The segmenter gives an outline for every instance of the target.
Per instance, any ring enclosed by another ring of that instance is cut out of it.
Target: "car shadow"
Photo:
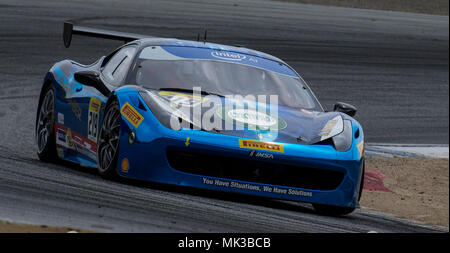
[[[239,193],[218,191],[207,189],[196,188],[188,186],[173,185],[122,177],[118,176],[111,179],[103,179],[97,172],[95,168],[82,166],[72,162],[63,160],[59,160],[55,163],[45,163],[50,166],[52,164],[56,166],[61,166],[73,172],[80,173],[79,175],[84,175],[88,174],[91,176],[101,179],[129,186],[170,192],[174,193],[190,195],[199,197],[219,200],[264,207],[276,209],[323,216],[331,216],[316,212],[310,203],[302,202],[298,202],[280,199],[275,199],[253,195],[248,195]],[[349,217],[347,216],[339,216],[343,218]]]

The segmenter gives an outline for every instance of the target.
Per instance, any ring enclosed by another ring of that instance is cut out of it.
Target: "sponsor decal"
[[[95,142],[97,142],[99,127],[98,129],[99,121],[99,114],[101,106],[101,101],[100,99],[96,97],[92,97],[90,100],[88,114],[88,138],[94,141]]]
[[[274,158],[273,154],[260,152],[257,152],[253,150],[249,153],[249,157],[254,157],[268,159],[272,159]]]
[[[364,141],[361,141],[357,146],[360,156],[361,159],[364,155]]]
[[[226,188],[234,188],[253,191],[260,192],[274,193],[282,195],[291,195],[305,197],[312,197],[314,193],[310,192],[296,189],[279,187],[260,185],[231,181],[222,180],[203,177],[201,182],[206,185],[211,185]]]
[[[228,122],[232,122],[234,124],[246,127],[247,128],[259,130],[281,130],[287,127],[287,123],[282,119],[274,115],[270,115],[263,111],[259,111],[254,109],[246,108],[220,107],[216,112],[221,118]]]
[[[187,136],[186,141],[185,143],[186,147],[188,147],[190,143],[189,142],[190,137],[188,137]]]
[[[166,91],[160,91],[158,94],[164,98],[168,99],[172,105],[174,105],[177,107],[195,107],[199,105],[203,102],[209,100],[205,97],[203,97],[199,95],[195,95],[178,92]]]
[[[56,132],[57,136],[56,140],[57,138],[57,142],[58,141],[66,143],[67,139],[66,141],[66,131],[64,129],[58,128]]]
[[[60,124],[64,124],[64,114],[63,114],[59,112],[58,111],[57,118],[57,122]]]
[[[124,158],[121,163],[122,172],[128,172],[129,168],[129,162],[127,158]]]
[[[72,147],[73,145],[73,141],[71,131],[70,129],[67,129],[66,134],[66,143],[70,146],[68,147]]]
[[[257,152],[255,156],[256,157],[268,159],[272,159],[274,158],[273,154],[264,153],[260,152]]]
[[[254,149],[270,151],[284,153],[284,149],[282,144],[274,143],[270,142],[266,142],[251,140],[239,139],[239,147],[241,148],[250,149]]]
[[[246,58],[246,56],[241,54],[232,52],[224,51],[213,51],[212,53],[211,51],[211,56],[212,56],[219,59],[236,61],[240,61]]]
[[[144,117],[140,114],[127,102],[122,106],[120,113],[135,127],[138,128],[139,124],[143,121]]]
[[[92,159],[92,160],[96,160],[97,154],[97,143],[72,130],[61,124],[55,123],[56,144],[61,147],[68,149],[74,150]]]
[[[249,60],[250,61],[256,63],[258,63],[258,60],[255,58],[250,57]]]

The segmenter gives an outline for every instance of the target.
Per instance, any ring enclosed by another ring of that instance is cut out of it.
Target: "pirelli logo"
[[[239,144],[240,148],[253,149],[270,151],[284,153],[284,149],[282,144],[273,143],[267,142],[258,141],[250,140],[239,139]]]
[[[141,114],[140,114],[127,102],[122,106],[121,111],[121,113],[131,124],[137,128],[144,118]]]

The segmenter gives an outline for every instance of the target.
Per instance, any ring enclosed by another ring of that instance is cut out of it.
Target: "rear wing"
[[[73,34],[101,38],[116,40],[124,41],[126,43],[135,40],[145,38],[150,38],[154,36],[143,35],[130,33],[126,33],[108,30],[78,26],[77,26],[70,22],[64,22],[63,35],[63,39],[65,47],[67,48],[70,46]]]

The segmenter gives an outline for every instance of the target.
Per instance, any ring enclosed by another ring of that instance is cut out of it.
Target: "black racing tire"
[[[97,165],[98,172],[102,177],[111,179],[112,178],[116,178],[118,175],[116,170],[119,151],[119,147],[120,135],[121,131],[120,124],[121,119],[118,101],[116,99],[112,99],[106,106],[98,141],[97,158]]]
[[[346,215],[352,213],[355,209],[355,207],[345,207],[328,205],[320,204],[313,204],[313,206],[317,213],[329,216],[339,216]]]
[[[44,162],[54,162],[58,160],[56,153],[56,144],[54,131],[55,113],[55,98],[54,91],[50,85],[45,88],[44,94],[41,98],[38,104],[38,109],[36,117],[35,132],[35,137],[37,149],[37,154],[40,160]]]

